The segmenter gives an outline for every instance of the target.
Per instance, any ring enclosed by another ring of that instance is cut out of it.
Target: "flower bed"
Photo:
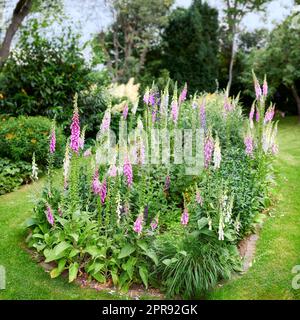
[[[56,262],[57,266],[50,273],[51,277],[58,277],[64,270],[68,270],[70,283],[83,273],[89,281],[93,279],[103,283],[112,282],[115,287],[127,291],[132,284],[157,287],[169,297],[180,295],[186,298],[200,297],[220,280],[229,278],[233,272],[240,270],[241,263],[236,244],[252,231],[264,207],[269,204],[268,189],[271,180],[273,155],[277,152],[276,137],[276,125],[272,121],[275,109],[271,106],[265,111],[267,85],[265,81],[262,90],[255,77],[256,100],[253,104],[248,120],[244,118],[238,99],[230,98],[222,93],[208,94],[187,99],[187,86],[178,94],[175,86],[169,102],[169,87],[160,92],[155,86],[145,92],[143,110],[138,114],[129,102],[124,103],[117,138],[110,129],[113,108],[109,107],[104,115],[94,148],[85,150],[84,143],[84,133],[80,129],[80,119],[76,99],[71,127],[71,136],[66,148],[61,185],[56,187],[52,177],[52,159],[56,152],[55,129],[51,135],[48,179],[42,194],[34,210],[34,215],[30,222],[31,234],[28,244],[44,256],[46,262]]]

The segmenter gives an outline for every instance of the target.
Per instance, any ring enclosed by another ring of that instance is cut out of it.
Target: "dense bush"
[[[16,118],[12,117],[1,117],[0,130],[0,157],[6,157],[14,161],[26,161],[31,164],[33,152],[34,154],[35,152],[36,162],[43,166],[47,165],[47,161],[49,149],[49,139],[52,121],[44,117],[29,117],[21,116]],[[63,145],[65,142],[65,138],[60,128],[57,128],[57,151],[55,155],[54,163],[59,166],[63,158]]]
[[[10,192],[22,184],[30,181],[31,169],[31,165],[24,161],[20,161],[14,162],[6,158],[0,158],[0,195]]]
[[[72,113],[72,101],[75,93],[88,88],[92,83],[89,76],[90,70],[85,61],[78,43],[78,39],[69,31],[60,38],[50,39],[43,38],[39,31],[39,25],[34,19],[29,27],[24,29],[17,47],[10,55],[2,69],[0,80],[0,91],[3,98],[0,101],[1,109],[0,113],[7,113],[14,116],[23,115],[40,115],[52,118],[56,116],[57,122],[62,123],[69,119]],[[85,114],[90,114],[90,108]]]
[[[267,83],[263,87],[263,93],[255,78],[257,97],[248,119],[243,118],[238,99],[229,98],[223,93],[195,97],[186,102],[187,88],[183,88],[179,96],[176,87],[171,97],[168,86],[160,93],[155,86],[145,92],[143,116],[137,116],[135,108],[123,104],[107,109],[103,117],[93,154],[83,146],[78,109],[75,105],[71,128],[71,144],[66,146],[64,165],[64,183],[54,187],[51,167],[49,171],[48,182],[34,210],[34,216],[29,222],[32,233],[28,244],[35,248],[46,258],[46,262],[56,261],[57,267],[51,271],[51,277],[57,277],[65,270],[69,270],[69,281],[73,281],[81,271],[89,281],[93,278],[101,282],[110,282],[124,290],[128,290],[133,283],[157,285],[170,296],[181,295],[188,298],[201,296],[221,279],[229,278],[234,271],[239,269],[240,261],[237,251],[237,242],[251,231],[257,215],[268,203],[269,176],[272,171],[270,166],[273,155],[277,152],[276,137],[276,126],[272,121],[274,110],[271,106],[266,110]],[[114,145],[110,128],[112,110],[120,113],[120,133],[124,132],[127,126],[130,130],[128,135],[119,135],[118,144]],[[161,129],[161,139],[170,136],[168,148],[152,129]],[[161,163],[155,159],[155,149],[159,150],[159,160],[164,153],[164,159]],[[192,134],[193,140],[180,140],[183,134]],[[188,152],[184,154],[184,161],[178,161],[177,155],[183,156],[182,146]],[[120,88],[115,88],[114,92],[120,92]],[[256,111],[256,121],[252,120]]]

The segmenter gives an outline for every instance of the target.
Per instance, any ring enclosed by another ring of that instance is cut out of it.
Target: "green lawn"
[[[300,127],[296,123],[296,118],[288,118],[281,122],[279,130],[279,137],[280,153],[276,162],[277,177],[278,185],[275,192],[278,201],[271,213],[272,215],[265,222],[258,241],[254,264],[245,275],[229,282],[209,294],[208,299],[300,299],[300,289],[297,291],[293,289],[291,283],[294,275],[290,272],[294,266],[300,263],[300,205]],[[7,276],[7,289],[0,291],[0,299],[102,299],[113,298],[111,295],[91,289],[81,289],[77,284],[69,284],[65,278],[50,279],[49,275],[37,264],[25,250],[24,238],[27,236],[22,223],[31,215],[32,203],[31,198],[38,193],[41,186],[41,182],[34,185],[26,186],[15,192],[0,197],[0,264],[6,268]]]

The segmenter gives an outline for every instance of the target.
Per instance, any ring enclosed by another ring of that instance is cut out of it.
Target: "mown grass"
[[[291,117],[280,121],[278,139],[280,152],[275,162],[276,176],[277,185],[274,191],[275,197],[277,201],[274,207],[271,211],[260,232],[260,237],[257,243],[255,258],[252,266],[245,275],[229,282],[223,286],[214,290],[208,295],[207,299],[300,299],[300,289],[296,290],[292,288],[292,280],[295,274],[292,274],[292,268],[296,265],[300,265],[300,128],[295,117]]]
[[[292,289],[292,280],[294,276],[291,271],[294,265],[300,265],[300,134],[300,128],[296,118],[289,118],[281,121],[279,129],[279,137],[280,153],[275,165],[278,184],[274,191],[276,197],[278,201],[271,212],[271,216],[265,222],[258,241],[254,264],[245,275],[229,282],[221,287],[214,290],[206,297],[210,299],[300,299],[300,290]],[[23,223],[31,214],[33,204],[32,197],[37,196],[41,188],[43,181],[33,185],[25,186],[15,192],[0,197],[0,264],[6,268],[6,290],[0,290],[0,299],[107,299],[118,298],[107,293],[90,289],[83,289],[75,284],[69,284],[66,278],[60,277],[56,279],[51,279],[41,266],[35,262],[27,251],[25,242],[26,232]]]

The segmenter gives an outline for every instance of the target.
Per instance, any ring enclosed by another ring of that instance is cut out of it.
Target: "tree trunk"
[[[21,25],[26,16],[28,15],[31,9],[32,4],[32,0],[19,0],[13,12],[13,14],[11,22],[8,27],[7,31],[6,31],[4,39],[0,49],[0,65],[3,65],[9,54],[12,40],[15,34]]]
[[[296,89],[295,85],[292,85],[291,89],[297,105],[298,117],[298,121],[300,125],[300,97],[297,91],[297,87]]]
[[[235,27],[233,27],[232,30],[232,34],[231,51],[230,57],[229,72],[229,78],[227,87],[227,91],[228,97],[230,94],[230,90],[232,85],[233,75],[234,58],[235,54],[234,50],[235,42]]]

